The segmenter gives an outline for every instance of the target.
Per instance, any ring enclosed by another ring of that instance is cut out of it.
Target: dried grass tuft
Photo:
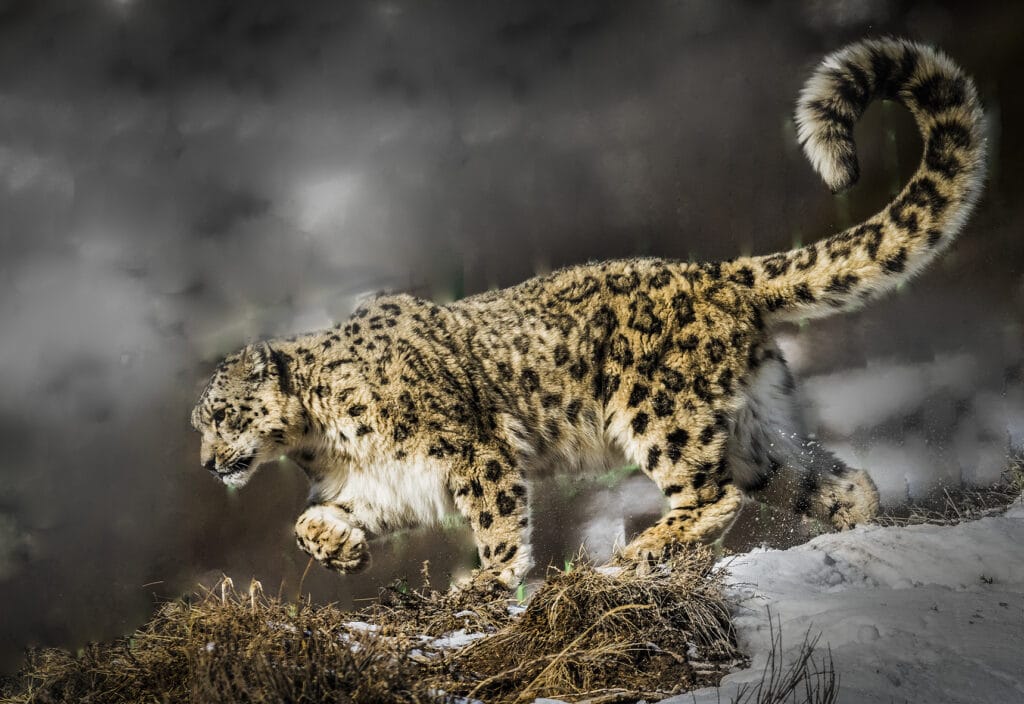
[[[257,589],[237,593],[226,579],[217,593],[209,592],[197,599],[165,603],[140,631],[110,644],[90,644],[77,657],[58,649],[31,650],[21,676],[23,690],[9,700],[13,702],[51,703],[194,702],[373,702],[401,700],[412,702],[433,701],[418,680],[415,665],[392,641],[338,629],[348,616],[332,606],[313,607],[306,604],[288,604],[263,596]]]
[[[56,648],[31,651],[26,666],[6,692],[5,700],[18,703],[81,702],[127,703],[144,702],[431,702],[463,697],[485,701],[528,701],[538,696],[593,702],[656,700],[687,689],[717,684],[724,672],[741,662],[721,588],[721,576],[711,572],[712,553],[704,549],[689,551],[646,573],[601,571],[583,562],[569,573],[553,571],[522,609],[499,585],[480,583],[455,591],[384,589],[378,601],[357,613],[266,597],[256,581],[247,592],[236,590],[227,578],[216,588],[191,599],[165,603],[141,630],[114,643],[89,645],[77,657]]]
[[[759,682],[755,685],[743,685],[733,700],[733,704],[833,704],[838,700],[839,678],[835,670],[830,648],[820,657],[815,656],[820,636],[812,636],[808,630],[800,648],[787,667],[782,660],[783,646],[781,629],[769,610],[768,614],[770,631],[771,647]]]
[[[877,517],[874,522],[884,526],[902,526],[927,524],[938,525],[953,525],[1003,513],[1014,503],[1021,500],[1024,489],[1024,458],[1015,457],[1010,459],[1007,469],[1002,474],[1001,480],[993,485],[981,487],[943,487],[923,499],[891,509]]]
[[[459,673],[474,673],[477,682],[466,694],[485,701],[531,701],[536,697],[550,697],[573,701],[593,698],[597,692],[624,700],[639,698],[658,699],[718,679],[740,660],[727,607],[721,595],[721,576],[709,572],[713,561],[709,550],[692,550],[642,576],[633,571],[617,573],[600,571],[586,564],[568,573],[554,573],[531,599],[522,617],[493,636],[472,645],[459,654],[457,665]]]

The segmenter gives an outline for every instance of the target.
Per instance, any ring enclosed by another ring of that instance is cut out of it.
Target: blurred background
[[[293,466],[266,466],[245,490],[231,495],[202,470],[187,415],[216,359],[254,339],[314,329],[345,318],[360,295],[389,288],[447,301],[576,262],[636,255],[713,259],[779,250],[826,235],[875,212],[914,169],[921,150],[911,119],[897,105],[875,104],[858,127],[862,184],[836,198],[817,180],[795,143],[791,106],[805,77],[822,55],[864,35],[900,34],[940,46],[975,76],[989,116],[992,160],[986,193],[959,243],[912,286],[862,312],[784,331],[783,346],[802,382],[810,425],[849,463],[869,469],[890,504],[925,495],[937,486],[994,482],[1024,441],[1024,212],[1021,129],[1024,4],[850,0],[658,2],[448,1],[0,0],[0,476],[0,671],[14,670],[26,644],[77,646],[127,633],[147,619],[156,601],[215,583],[222,573],[294,599],[307,561],[292,543],[292,522],[305,503],[305,480]],[[584,540],[599,554],[658,504],[642,477],[592,483],[562,481],[538,508],[539,564],[558,563]],[[377,547],[374,565],[364,576],[341,578],[313,566],[301,588],[315,599],[354,605],[397,576],[415,580],[425,558],[438,585],[473,562],[467,529],[456,525],[403,534]]]

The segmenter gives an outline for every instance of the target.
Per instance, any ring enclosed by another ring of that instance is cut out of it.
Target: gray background
[[[345,317],[361,294],[389,287],[447,300],[579,261],[644,254],[705,260],[778,250],[822,236],[875,212],[918,162],[920,143],[907,116],[897,107],[874,105],[858,128],[863,183],[842,199],[830,196],[795,146],[791,107],[804,77],[823,54],[866,34],[894,33],[940,45],[975,75],[990,117],[993,162],[986,194],[956,249],[907,289],[863,312],[787,331],[785,346],[807,388],[809,421],[844,457],[873,471],[888,501],[924,494],[934,482],[992,480],[1019,434],[1024,255],[1020,170],[1024,12],[1019,4],[806,0],[802,2],[379,2],[175,0],[0,0],[0,568],[0,667],[13,670],[27,643],[70,646],[127,632],[145,620],[157,598],[172,597],[229,573],[241,585],[255,575],[268,591],[295,596],[306,561],[291,542],[291,522],[304,503],[304,482],[294,467],[265,468],[244,491],[231,495],[202,471],[187,413],[215,359],[253,339],[322,327]],[[437,582],[472,558],[465,531],[457,528],[409,533],[380,546],[369,574],[343,580],[314,566],[303,586],[316,599],[352,603],[430,558]],[[640,490],[630,482],[616,493],[562,483],[540,510],[541,564],[562,559],[582,537],[560,527],[586,523],[585,536],[608,543],[641,508]]]

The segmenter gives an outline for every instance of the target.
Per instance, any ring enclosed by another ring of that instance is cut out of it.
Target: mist
[[[256,339],[316,329],[344,319],[363,295],[382,290],[406,291],[445,302],[563,266],[603,258],[644,255],[711,260],[775,251],[824,236],[872,214],[915,169],[921,146],[910,118],[897,105],[873,105],[856,130],[863,171],[860,185],[837,199],[820,183],[796,145],[791,113],[801,83],[822,55],[867,34],[903,34],[941,47],[975,76],[989,119],[991,166],[984,196],[958,244],[911,286],[861,312],[786,330],[782,344],[803,386],[807,417],[820,438],[852,465],[869,469],[888,503],[924,496],[936,486],[994,482],[1013,453],[1024,451],[1024,212],[1021,174],[1009,168],[1023,157],[1024,100],[1019,90],[1024,10],[1012,4],[805,0],[799,3],[447,2],[285,2],[281,0],[9,0],[0,3],[0,351],[0,601],[4,604],[0,665],[15,670],[26,644],[68,646],[125,634],[143,622],[155,604],[231,575],[238,584],[257,577],[267,591],[351,604],[394,578],[415,578],[424,559],[439,582],[473,564],[468,529],[457,526],[410,532],[377,546],[370,572],[343,578],[307,564],[290,533],[305,499],[304,479],[293,466],[266,466],[242,492],[230,493],[201,469],[188,413],[217,359]],[[538,564],[558,563],[585,542],[599,555],[660,506],[634,476],[618,487],[561,485],[538,510]]]

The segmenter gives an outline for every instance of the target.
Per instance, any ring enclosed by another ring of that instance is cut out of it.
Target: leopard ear
[[[272,352],[268,344],[264,342],[258,342],[247,346],[243,351],[242,356],[242,367],[247,378],[252,381],[257,381],[265,379],[268,376],[270,367],[272,363]]]
[[[279,350],[272,348],[268,342],[260,342],[247,346],[243,355],[243,365],[247,378],[252,381],[262,381],[276,375],[282,393],[290,395],[293,391],[291,375],[288,363],[290,358]]]

